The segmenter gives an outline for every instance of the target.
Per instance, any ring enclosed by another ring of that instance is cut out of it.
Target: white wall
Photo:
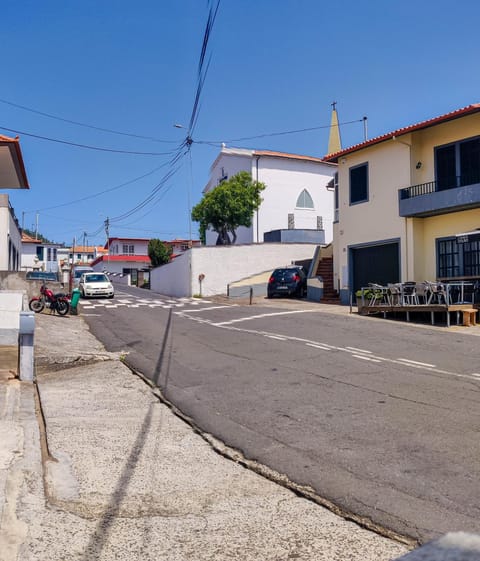
[[[109,251],[111,255],[120,255],[125,254],[123,250],[123,246],[125,245],[129,246],[134,245],[133,255],[148,255],[148,246],[149,240],[142,240],[116,239],[111,242],[109,247]]]
[[[294,213],[295,229],[317,229],[317,216],[322,216],[325,233],[325,243],[331,243],[333,236],[333,192],[327,190],[326,186],[335,173],[336,168],[325,164],[275,157],[269,157],[261,156],[258,162],[258,181],[265,183],[267,187],[262,194],[263,201],[258,211],[258,241],[263,242],[263,233],[273,230],[288,228],[288,214]],[[314,209],[301,209],[296,207],[296,203],[299,196],[305,188],[313,199]],[[252,177],[256,180],[256,163],[252,161]],[[254,221],[254,237],[256,242],[256,220],[255,216]]]
[[[179,297],[189,297],[200,292],[200,284],[198,278],[200,274],[205,275],[202,285],[202,296],[210,296],[220,294],[226,294],[228,284],[264,271],[289,264],[293,261],[313,258],[314,252],[317,246],[313,244],[291,244],[270,243],[266,244],[219,246],[213,247],[206,246],[194,248],[175,259],[172,263],[151,270],[151,290],[158,293]]]
[[[10,208],[8,195],[4,194],[0,194],[0,270],[10,270],[13,268],[9,262],[9,240],[16,249],[18,256],[18,268],[20,268],[22,248],[21,245],[21,236],[19,228],[12,215]]]
[[[288,214],[294,214],[296,229],[317,229],[317,216],[322,216],[326,244],[333,240],[333,223],[334,209],[333,192],[327,190],[326,186],[336,172],[336,166],[318,162],[312,162],[304,160],[262,155],[258,156],[251,150],[231,149],[223,149],[212,166],[210,180],[204,191],[208,191],[218,185],[218,180],[222,175],[222,168],[229,178],[241,171],[249,171],[253,179],[265,183],[266,188],[261,194],[263,201],[258,211],[254,215],[251,228],[240,227],[237,231],[237,244],[262,243],[264,233],[269,231],[288,228]],[[312,197],[314,205],[313,209],[296,208],[296,202],[303,189],[307,190]],[[218,236],[216,232],[206,231],[206,246],[215,245]]]
[[[192,296],[191,279],[191,254],[201,248],[194,248],[183,253],[169,263],[155,268],[150,271],[150,289],[154,292],[171,296],[181,297],[186,296]]]

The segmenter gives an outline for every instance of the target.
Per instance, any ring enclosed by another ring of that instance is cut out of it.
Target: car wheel
[[[112,294],[108,296],[109,299],[113,299],[114,298],[114,294]]]

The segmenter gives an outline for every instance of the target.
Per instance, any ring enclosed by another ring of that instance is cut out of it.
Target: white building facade
[[[58,273],[59,267],[57,252],[62,245],[42,241],[23,233],[22,238],[21,270],[26,271],[41,271]]]
[[[0,271],[14,271],[20,269],[21,253],[22,249],[20,228],[16,217],[10,204],[8,195],[0,193]]]
[[[237,244],[263,243],[265,241],[276,241],[322,243],[330,243],[333,237],[334,200],[332,190],[326,189],[336,171],[336,164],[328,163],[318,158],[287,153],[223,147],[219,155],[211,166],[210,179],[204,190],[204,194],[241,171],[248,171],[254,180],[264,183],[266,187],[261,196],[263,200],[258,210],[254,214],[251,228],[241,227],[237,230]],[[215,245],[218,237],[216,232],[209,230],[206,233],[206,245]]]
[[[0,270],[15,271],[20,269],[21,259],[21,230],[13,209],[10,204],[8,195],[0,194]],[[24,165],[23,158],[18,137],[13,139],[0,134],[0,189],[29,189],[29,186]]]

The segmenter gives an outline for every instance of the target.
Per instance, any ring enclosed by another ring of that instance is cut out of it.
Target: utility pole
[[[39,214],[37,211],[36,215],[35,230],[35,239],[38,239],[38,226],[39,218]]]
[[[364,141],[367,141],[368,136],[367,131],[367,116],[364,116],[363,119],[364,137]]]
[[[104,223],[105,225],[105,229],[107,240],[107,272],[110,272],[108,271],[109,265],[109,252],[110,246],[109,227],[109,218],[107,217]]]

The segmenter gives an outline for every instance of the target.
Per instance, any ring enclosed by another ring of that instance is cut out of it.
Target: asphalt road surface
[[[165,297],[139,289],[118,287],[114,301],[82,301],[81,309],[93,332],[109,350],[128,352],[127,361],[162,388],[165,396],[205,431],[212,433],[231,447],[289,477],[298,484],[311,486],[318,494],[347,511],[369,519],[386,528],[424,542],[448,531],[480,532],[480,338],[454,329],[447,331],[437,328],[319,311],[322,307],[306,302],[275,301],[253,306]]]

